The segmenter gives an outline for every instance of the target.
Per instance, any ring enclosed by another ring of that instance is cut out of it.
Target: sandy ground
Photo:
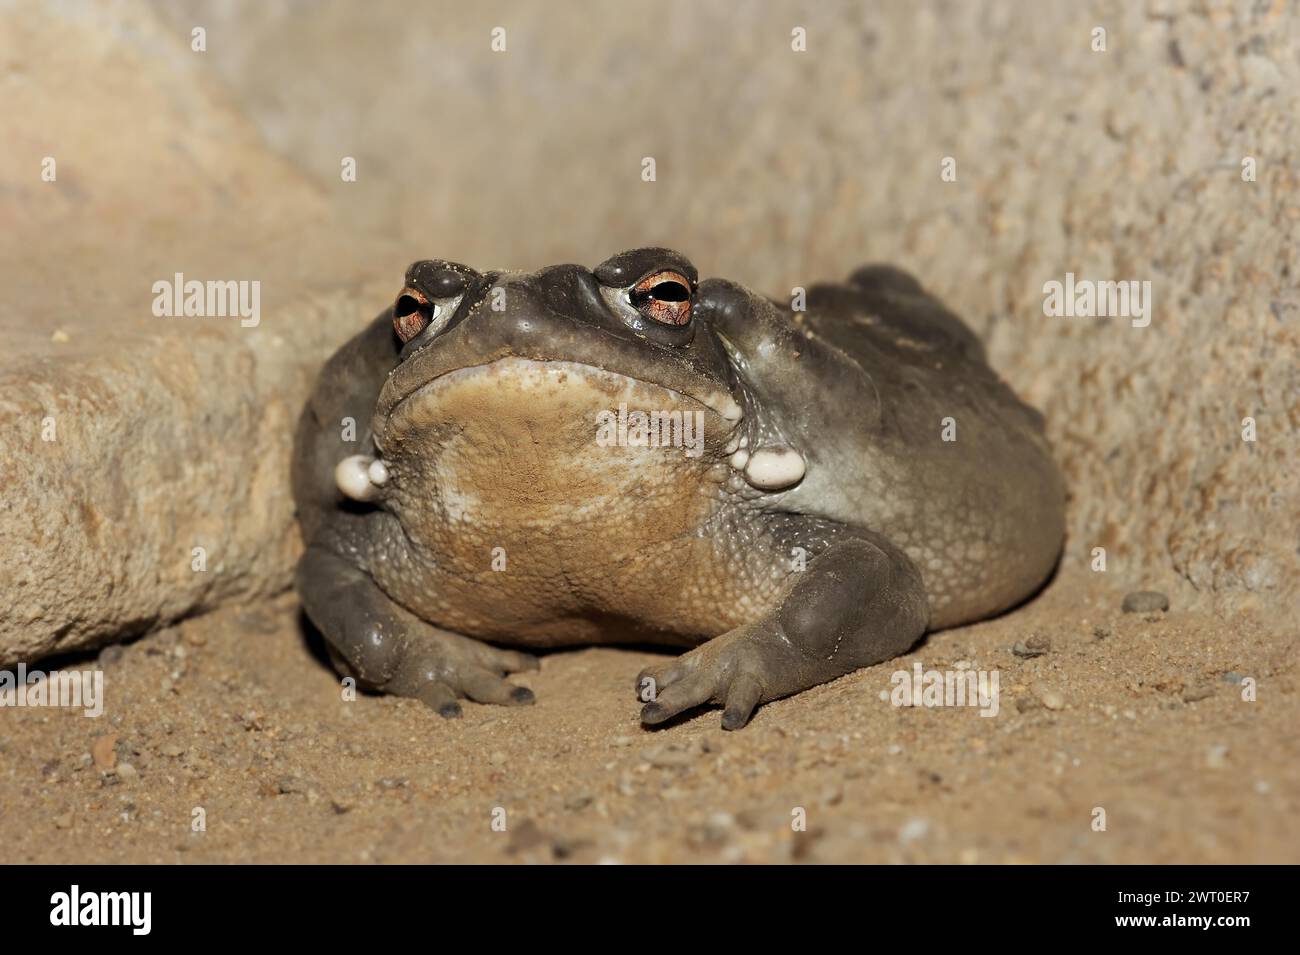
[[[601,648],[554,653],[519,680],[537,691],[535,706],[509,709],[467,703],[461,720],[445,721],[414,701],[366,695],[347,703],[314,635],[304,634],[294,597],[209,615],[83,660],[56,661],[61,668],[103,666],[108,709],[98,720],[65,709],[0,709],[0,838],[9,862],[774,862],[1300,862],[1300,697],[1296,676],[1296,637],[1249,613],[1225,620],[1190,612],[1122,614],[1117,595],[1088,590],[1089,579],[1058,580],[1034,602],[998,620],[934,635],[908,656],[763,708],[746,731],[724,733],[715,709],[654,732],[640,729],[632,686],[653,653]],[[893,672],[919,661],[927,668],[998,670],[999,713],[986,719],[975,708],[896,707],[881,699]],[[1047,651],[1031,658],[1011,652],[1017,640]],[[1242,700],[1245,676],[1256,680],[1256,701]],[[204,809],[206,831],[191,831],[197,807]]]

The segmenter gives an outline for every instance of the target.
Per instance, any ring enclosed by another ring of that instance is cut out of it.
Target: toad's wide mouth
[[[703,389],[690,393],[655,382],[568,359],[545,360],[508,356],[482,363],[458,368],[438,374],[396,399],[385,413],[378,414],[374,429],[377,435],[413,422],[409,420],[413,406],[437,401],[440,395],[449,393],[459,385],[496,376],[505,381],[520,381],[530,378],[548,378],[560,384],[569,374],[613,397],[625,392],[635,392],[644,403],[657,401],[664,406],[687,403],[719,417],[724,430],[731,431],[743,418],[743,410],[733,397],[721,388]]]

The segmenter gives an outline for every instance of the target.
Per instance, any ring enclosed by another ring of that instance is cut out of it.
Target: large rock
[[[3,167],[0,195],[4,233],[4,296],[0,306],[0,460],[4,466],[0,531],[0,663],[26,660],[133,633],[233,598],[249,598],[285,588],[296,546],[287,478],[287,448],[298,411],[319,362],[384,299],[354,283],[361,270],[339,268],[352,253],[317,190],[260,144],[256,130],[225,102],[219,85],[204,77],[201,56],[159,28],[149,11],[125,4],[64,12],[32,7],[5,10],[0,29],[11,41],[4,64]],[[260,317],[155,317],[153,283],[179,272],[191,279],[260,282]],[[46,156],[55,160],[53,182],[42,177]]]
[[[879,259],[907,266],[985,334],[995,366],[1045,413],[1071,485],[1070,537],[1060,586],[1086,571],[1093,547],[1105,547],[1115,590],[1159,587],[1179,606],[1226,596],[1291,609],[1300,593],[1295,529],[1300,523],[1300,364],[1295,143],[1300,140],[1300,12],[1286,3],[1037,5],[1030,15],[1018,4],[625,5],[370,6],[328,0],[297,16],[263,5],[157,4],[7,10],[0,201],[6,244],[0,439],[6,491],[0,517],[0,658],[29,657],[97,641],[226,600],[283,587],[296,545],[285,478],[289,427],[314,366],[388,297],[406,259],[437,255],[486,267],[598,261],[617,249],[660,242],[682,248],[704,271],[777,293]],[[262,280],[263,324],[153,318],[150,285],[179,271],[195,277]],[[1043,286],[1071,272],[1081,278],[1152,282],[1152,323],[1045,316]],[[41,157],[59,159],[58,182],[40,181]],[[192,547],[208,548],[208,572],[190,571]],[[357,182],[340,180],[343,157],[356,158]],[[40,441],[41,421],[53,416],[59,440]],[[206,53],[189,48],[195,26],[206,29]],[[1255,419],[1258,441],[1241,440],[1243,418]],[[492,51],[492,28],[505,28],[506,51]],[[794,28],[806,30],[807,52],[791,50]],[[656,159],[656,181],[642,181],[643,158]],[[941,179],[944,158],[955,159],[956,181]]]

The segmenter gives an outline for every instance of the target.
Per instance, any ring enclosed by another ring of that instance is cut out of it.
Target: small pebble
[[[1025,641],[1017,641],[1012,648],[1013,655],[1023,658],[1032,658],[1044,655],[1051,650],[1051,640],[1043,635],[1034,635]]]
[[[1165,594],[1155,591],[1138,591],[1127,594],[1123,599],[1122,610],[1126,613],[1145,613],[1168,611],[1170,604],[1169,599]]]
[[[1044,707],[1050,710],[1062,710],[1065,705],[1065,699],[1058,691],[1051,687],[1039,683],[1034,685],[1033,690],[1034,694]]]
[[[703,736],[699,741],[699,749],[701,753],[717,753],[721,751],[722,747],[721,740],[716,736]]]
[[[578,811],[585,808],[593,802],[593,795],[588,791],[584,790],[570,795],[564,802],[565,809],[572,811]]]
[[[139,780],[139,773],[131,763],[123,762],[118,765],[116,769],[116,773],[119,780],[124,783],[129,785],[133,784]]]
[[[1025,713],[1042,708],[1043,704],[1035,695],[1027,694],[1018,697],[1016,700],[1016,708],[1018,712]]]
[[[928,821],[918,818],[914,818],[905,823],[899,830],[898,835],[899,842],[904,843],[912,842],[923,838],[927,835],[930,827]]]
[[[1208,748],[1206,752],[1205,759],[1206,766],[1211,769],[1223,769],[1228,767],[1228,762],[1227,758],[1229,750],[1228,746],[1221,744],[1216,744]]]
[[[641,752],[641,757],[653,766],[659,768],[675,768],[689,765],[695,760],[695,755],[689,751],[674,749],[670,747],[654,747]]]
[[[530,819],[525,819],[510,828],[510,839],[506,852],[513,853],[526,851],[537,847],[546,844],[547,838],[534,821]]]
[[[1185,688],[1182,693],[1182,700],[1186,703],[1196,702],[1214,696],[1215,689],[1212,684],[1201,684],[1199,685]]]
[[[54,823],[57,828],[62,829],[68,829],[72,828],[74,821],[72,813],[68,812],[54,817]]]
[[[303,780],[294,776],[283,776],[276,780],[276,788],[279,794],[302,794],[306,792],[307,787]]]
[[[98,654],[97,661],[101,666],[111,666],[121,661],[125,653],[122,647],[118,645],[110,645],[103,648]]]
[[[687,844],[695,848],[707,848],[715,850],[727,844],[732,836],[731,826],[719,826],[709,821],[705,821],[689,825],[686,830],[685,837]]]
[[[731,821],[737,823],[746,830],[757,831],[769,826],[769,814],[755,808],[745,808],[736,813]],[[787,825],[789,816],[779,813],[779,819],[775,820],[777,825]]]
[[[579,837],[563,836],[556,838],[552,844],[552,851],[557,859],[568,859],[579,851],[592,845],[591,840]]]
[[[91,745],[91,755],[96,767],[102,771],[110,771],[114,769],[117,760],[115,746],[119,735],[114,733],[99,737]]]
[[[711,825],[721,829],[728,829],[734,827],[737,821],[736,817],[729,813],[724,811],[716,811],[709,816],[708,823]]]

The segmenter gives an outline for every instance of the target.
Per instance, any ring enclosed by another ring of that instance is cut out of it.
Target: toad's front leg
[[[483,703],[514,705],[533,703],[533,691],[503,679],[503,674],[538,668],[535,656],[496,648],[473,639],[432,626],[391,601],[365,572],[334,552],[314,546],[304,552],[297,569],[297,588],[308,616],[327,639],[336,667],[358,679],[363,687],[420,699],[445,718],[461,715],[460,697]]]
[[[907,651],[925,632],[929,614],[927,597],[919,572],[904,553],[877,535],[862,532],[860,536],[835,543],[787,582],[775,609],[762,619],[719,636],[662,667],[651,668],[638,676],[637,689],[644,699],[651,688],[655,697],[643,707],[641,720],[648,725],[663,722],[691,708],[710,702],[724,706],[723,729],[743,728],[757,705],[799,692],[863,667],[890,659]]]

